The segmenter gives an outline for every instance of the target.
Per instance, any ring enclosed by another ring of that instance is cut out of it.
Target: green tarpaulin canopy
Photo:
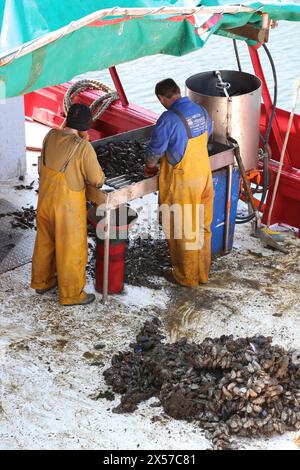
[[[116,3],[112,0],[0,0],[0,19],[1,25],[0,48],[0,98],[21,95],[43,87],[65,82],[80,74],[90,71],[99,70],[142,57],[160,53],[180,56],[202,47],[212,33],[219,34],[226,34],[226,29],[242,26],[248,23],[261,24],[261,12],[269,13],[271,19],[280,20],[300,21],[300,5],[284,1],[260,2],[248,1],[235,5],[226,0],[205,0],[201,1],[179,0],[120,0]]]

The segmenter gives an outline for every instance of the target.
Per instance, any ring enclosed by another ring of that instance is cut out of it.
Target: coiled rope
[[[89,89],[101,90],[107,94],[101,96],[93,102],[90,106],[91,111],[93,115],[93,120],[95,121],[109,108],[111,104],[119,98],[118,93],[107,85],[99,81],[95,80],[90,80],[85,79],[74,82],[71,86],[66,93],[64,97],[64,111],[66,116],[70,107],[73,103],[74,98],[83,91]]]

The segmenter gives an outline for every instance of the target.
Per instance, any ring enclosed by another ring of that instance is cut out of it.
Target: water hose
[[[90,89],[100,90],[106,93],[105,95],[101,96],[91,104],[90,108],[93,115],[94,122],[108,109],[111,104],[119,98],[118,93],[114,90],[105,84],[99,81],[95,80],[90,80],[85,79],[74,82],[69,88],[64,97],[64,103],[63,101],[65,115],[67,115],[69,109],[72,104],[75,97],[80,93],[85,90]]]
[[[266,53],[270,63],[272,71],[274,84],[274,91],[272,109],[271,115],[268,124],[265,136],[263,140],[264,147],[263,166],[263,181],[264,181],[262,194],[260,202],[258,208],[259,211],[261,211],[266,198],[269,187],[269,181],[270,177],[269,172],[269,155],[268,144],[271,132],[276,110],[277,103],[278,87],[277,75],[275,65],[271,54],[267,46],[263,43],[263,47]],[[236,217],[236,224],[241,224],[246,223],[254,219],[254,215],[253,213],[245,217]],[[239,69],[241,72],[240,63],[238,49],[235,43],[234,47]]]

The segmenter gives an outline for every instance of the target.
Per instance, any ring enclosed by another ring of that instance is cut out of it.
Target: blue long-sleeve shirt
[[[176,109],[182,113],[186,119],[191,131],[191,138],[202,135],[207,129],[209,137],[212,132],[212,123],[206,109],[190,100],[188,97],[182,97],[174,102],[170,109],[162,114],[158,120],[154,129],[148,149],[148,153],[146,157],[146,163],[156,163],[165,153],[170,164],[175,165],[181,161],[186,149],[188,141],[187,131],[180,117],[171,110]]]

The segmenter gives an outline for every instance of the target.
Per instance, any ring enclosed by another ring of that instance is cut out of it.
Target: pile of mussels
[[[113,356],[111,367],[104,372],[106,383],[112,387],[113,391],[122,395],[120,404],[114,411],[120,413],[134,411],[139,403],[152,397],[157,397],[166,414],[176,419],[197,421],[200,427],[207,430],[208,436],[212,441],[214,449],[223,449],[236,448],[231,436],[250,437],[270,436],[292,430],[300,429],[300,354],[289,352],[283,348],[272,344],[272,338],[258,335],[252,337],[234,339],[232,335],[218,338],[206,338],[201,344],[189,343],[184,339],[172,344],[164,343],[159,320],[154,319],[146,322],[136,338],[136,342],[130,345],[132,351],[120,352]]]
[[[133,141],[122,141],[114,143],[114,142],[107,144],[97,150],[97,154],[98,160],[107,178],[110,178],[123,175],[127,176],[131,182],[138,182],[144,179],[144,162],[146,151],[148,141],[139,141],[135,140]]]

